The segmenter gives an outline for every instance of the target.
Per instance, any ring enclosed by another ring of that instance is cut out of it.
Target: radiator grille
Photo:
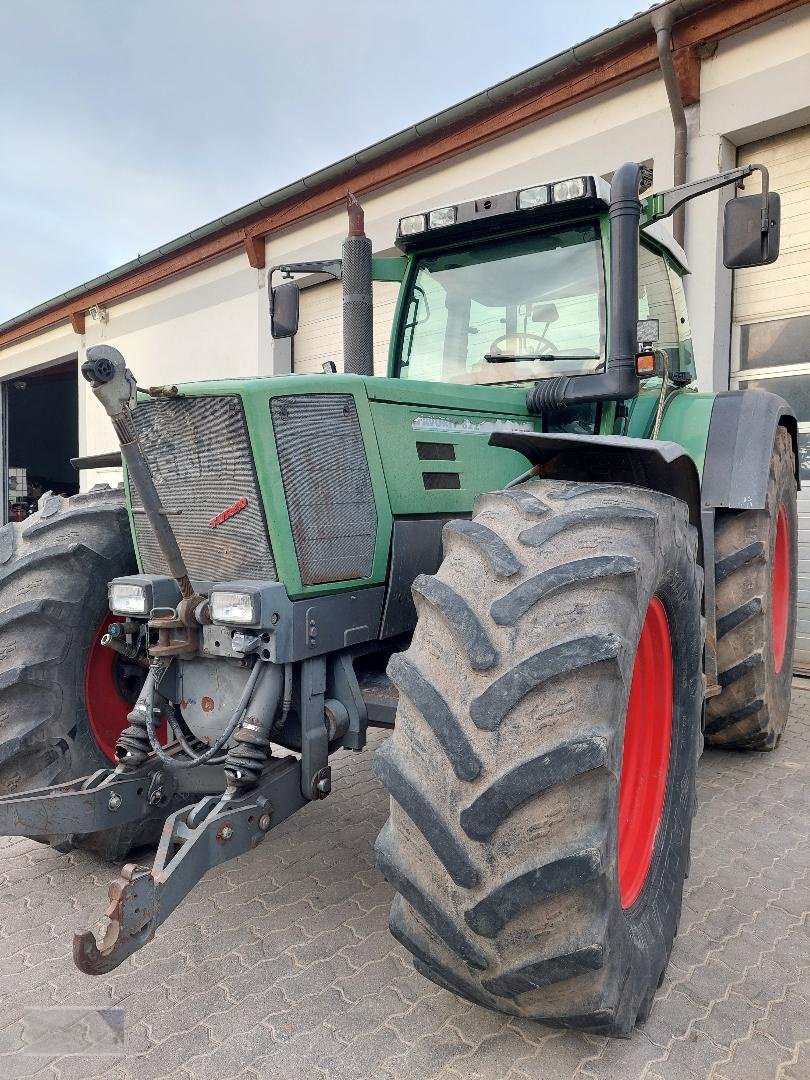
[[[370,473],[354,399],[351,395],[333,394],[281,396],[271,401],[271,411],[286,500],[301,577],[304,585],[353,580],[371,576],[377,528],[377,517]]]
[[[235,396],[191,396],[140,402],[132,413],[136,432],[164,508],[170,513],[170,519],[192,580],[215,582],[232,578],[277,579],[241,401]],[[166,573],[163,557],[152,530],[141,510],[140,496],[130,484],[136,536],[145,573]],[[248,506],[213,529],[210,521],[243,497]]]

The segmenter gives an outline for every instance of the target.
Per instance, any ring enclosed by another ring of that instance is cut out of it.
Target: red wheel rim
[[[90,728],[100,749],[112,763],[119,764],[115,755],[115,746],[119,736],[127,725],[127,716],[133,705],[122,696],[115,670],[118,657],[114,650],[101,644],[101,640],[111,623],[124,621],[108,611],[102,620],[91,645],[85,672],[85,701]],[[165,722],[158,730],[159,740],[165,744],[166,731]]]
[[[777,519],[772,574],[771,605],[773,654],[775,671],[780,673],[784,661],[787,637],[789,605],[790,567],[789,540],[785,508],[781,507],[778,513]]]
[[[637,650],[626,716],[619,798],[618,834],[618,873],[621,904],[626,909],[636,901],[647,878],[665,801],[671,742],[673,703],[673,669],[670,632],[665,607],[659,598],[653,597],[648,606]]]

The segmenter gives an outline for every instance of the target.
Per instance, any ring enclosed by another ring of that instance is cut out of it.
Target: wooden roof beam
[[[263,269],[266,264],[266,251],[265,238],[263,234],[246,234],[243,243],[244,247],[250,266],[256,269]]]

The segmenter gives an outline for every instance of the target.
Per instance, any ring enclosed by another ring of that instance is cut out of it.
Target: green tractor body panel
[[[488,438],[493,429],[542,432],[541,418],[528,415],[524,388],[513,386],[470,386],[335,374],[322,374],[184,384],[178,389],[181,396],[238,396],[242,402],[277,575],[291,599],[382,584],[387,580],[393,519],[403,517],[471,514],[476,496],[484,491],[501,489],[527,470],[527,460],[516,451],[488,445]],[[364,578],[304,585],[298,561],[271,416],[273,399],[320,394],[348,394],[353,398],[367,459],[377,517],[377,531],[371,575]],[[658,437],[683,444],[701,474],[715,395],[676,391],[668,401]],[[655,418],[659,396],[658,386],[642,391],[633,402],[626,434],[638,438],[649,438]],[[613,434],[613,410],[605,410],[599,433]],[[131,505],[128,501],[136,550],[138,546]]]

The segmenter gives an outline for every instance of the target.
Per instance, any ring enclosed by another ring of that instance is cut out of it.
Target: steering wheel
[[[547,353],[556,353],[557,349],[553,342],[543,335],[534,334],[526,331],[517,331],[513,333],[501,335],[491,343],[488,353],[489,356],[507,356],[515,352],[521,356],[529,358]],[[499,347],[505,341],[518,343],[518,349],[510,349],[509,353],[502,352]]]

